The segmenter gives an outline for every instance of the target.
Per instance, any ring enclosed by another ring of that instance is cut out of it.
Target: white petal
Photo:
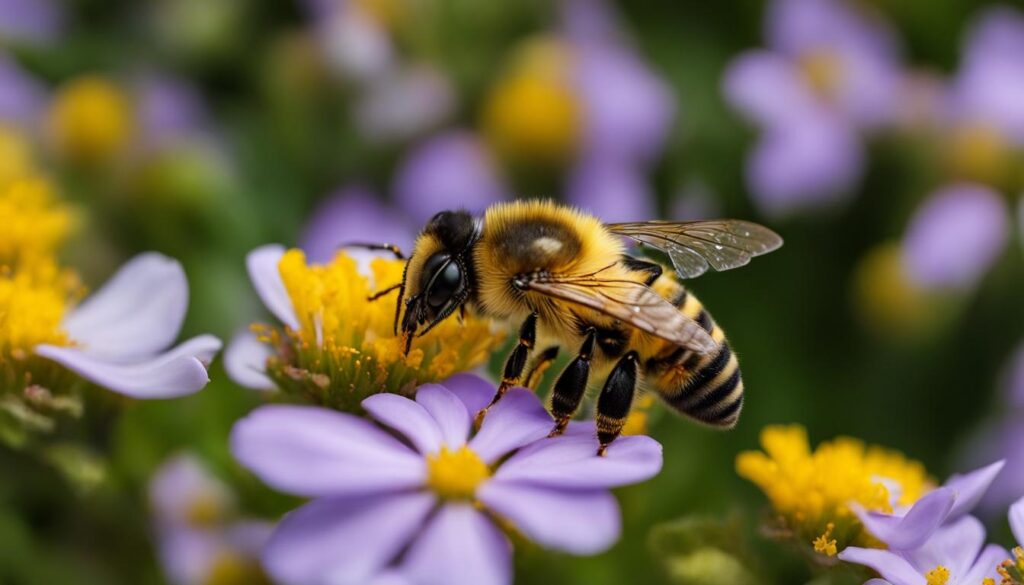
[[[269,244],[255,249],[247,255],[246,262],[249,276],[258,295],[269,311],[282,323],[293,329],[298,329],[299,325],[289,296],[280,275],[278,264],[285,251],[283,246],[276,244]]]
[[[239,385],[256,390],[272,390],[277,387],[272,380],[267,377],[265,370],[267,358],[274,354],[272,349],[266,344],[258,340],[257,336],[246,328],[237,332],[229,343],[224,354],[224,367],[229,377]]]
[[[63,324],[70,337],[81,345],[89,355],[109,361],[130,361],[151,355],[167,347],[179,333],[188,306],[188,286],[184,271],[177,261],[157,253],[144,253],[130,260],[101,288],[67,316]]]
[[[116,363],[93,356],[79,349],[46,345],[37,346],[34,351],[39,356],[53,360],[98,385],[119,393],[138,398],[150,399],[179,397],[196,392],[204,387],[210,379],[205,365],[222,345],[216,337],[204,335],[189,340],[172,349],[149,360],[132,363]]]

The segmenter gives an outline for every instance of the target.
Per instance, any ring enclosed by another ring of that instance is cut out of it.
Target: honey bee
[[[596,404],[596,424],[601,456],[621,432],[638,387],[653,391],[672,409],[706,425],[726,429],[735,426],[743,405],[744,387],[736,357],[723,332],[698,299],[679,282],[710,270],[726,270],[747,264],[751,258],[780,248],[783,239],[763,226],[740,220],[676,222],[657,221],[606,224],[579,210],[548,201],[530,200],[493,205],[479,219],[463,211],[444,211],[434,216],[423,229],[405,266],[402,282],[374,296],[399,289],[394,325],[407,344],[459,311],[520,325],[518,342],[505,362],[501,383],[491,404],[497,403],[509,388],[518,385],[534,387],[561,347],[571,349],[575,356],[555,380],[549,406],[555,422],[551,435],[561,434],[578,409],[592,377],[605,380]],[[667,253],[676,274],[659,264],[627,253],[626,238]]]

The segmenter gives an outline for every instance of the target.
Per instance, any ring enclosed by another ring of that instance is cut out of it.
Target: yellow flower
[[[863,528],[850,506],[853,502],[868,510],[891,512],[894,494],[889,492],[889,487],[898,487],[897,504],[910,505],[934,486],[921,463],[906,459],[901,453],[875,446],[869,446],[857,439],[842,437],[820,444],[816,450],[811,451],[805,428],[796,425],[766,427],[761,434],[761,442],[764,452],[752,451],[741,453],[735,462],[738,474],[756,484],[767,496],[775,512],[779,529],[802,543],[810,543],[821,552],[829,554],[833,547],[840,549],[850,545],[872,546],[877,544]]]
[[[0,126],[0,189],[6,188],[13,181],[35,173],[35,166],[31,147],[23,134],[9,127]]]
[[[74,216],[69,208],[55,197],[53,185],[45,179],[38,177],[16,179],[5,187],[0,187],[0,217],[4,218],[4,226],[0,233],[0,265],[15,268],[22,264],[33,264],[33,259],[48,257],[53,254],[71,232],[74,225]]]
[[[357,410],[362,399],[373,393],[386,392],[409,394],[417,385],[441,380],[484,363],[501,342],[505,334],[493,331],[488,321],[470,317],[461,322],[455,318],[448,319],[424,336],[416,338],[408,355],[403,354],[402,341],[393,331],[397,290],[372,302],[367,299],[375,291],[400,282],[405,263],[395,260],[375,259],[371,264],[372,279],[359,272],[356,261],[342,252],[326,265],[308,265],[301,250],[289,250],[280,260],[278,268],[299,323],[298,330],[256,327],[261,339],[277,349],[277,355],[268,361],[268,373],[282,389],[326,405],[351,411]]]
[[[86,76],[71,81],[60,89],[51,106],[49,117],[50,130],[55,148],[59,154],[79,163],[92,164],[106,161],[125,149],[133,129],[133,115],[130,101],[120,88],[104,78],[96,76]]]
[[[889,242],[874,248],[862,260],[856,270],[854,282],[854,297],[860,317],[866,326],[881,337],[892,339],[913,339],[942,325],[942,319],[936,317],[942,314],[942,300],[916,284],[910,279],[903,265],[899,244]]]
[[[551,39],[532,40],[521,49],[509,70],[492,89],[485,104],[482,117],[483,133],[497,153],[513,163],[536,163],[548,165],[561,165],[572,158],[580,141],[582,109],[579,96],[571,85],[571,56],[567,47]]]

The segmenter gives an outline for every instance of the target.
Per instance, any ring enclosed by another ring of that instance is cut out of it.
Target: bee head
[[[464,211],[445,211],[435,215],[428,223],[418,238],[406,268],[405,280],[407,292],[401,326],[407,352],[415,336],[424,334],[464,305],[470,296],[472,285],[472,246],[480,236],[477,223],[470,214]]]

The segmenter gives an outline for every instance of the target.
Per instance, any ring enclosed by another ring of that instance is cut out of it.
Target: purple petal
[[[948,515],[947,522],[970,512],[979,502],[1000,472],[1004,466],[1005,461],[998,461],[989,465],[962,475],[953,475],[945,482],[944,487],[952,491],[955,495],[955,502]]]
[[[487,482],[478,493],[478,498],[489,508],[513,523],[517,530],[533,541],[543,546],[579,555],[590,555],[602,552],[610,547],[620,537],[621,525],[618,505],[614,497],[607,491],[571,491],[495,480]]]
[[[633,163],[618,159],[592,156],[582,158],[572,172],[567,188],[567,196],[568,202],[607,222],[647,220],[656,216],[653,194],[644,173]]]
[[[274,523],[256,520],[243,520],[233,522],[226,528],[225,539],[235,550],[251,558],[255,559],[259,557],[276,528]]]
[[[618,25],[619,16],[605,0],[567,0],[559,3],[561,8],[561,29],[566,37],[575,43],[607,43],[617,41],[619,36]]]
[[[250,279],[258,296],[269,311],[282,323],[295,330],[300,327],[290,298],[281,277],[278,265],[285,252],[283,245],[269,244],[255,249],[247,255],[246,264]]]
[[[941,564],[949,569],[952,575],[959,576],[966,574],[971,567],[985,543],[985,528],[975,517],[966,516],[941,528],[919,548],[901,553],[922,574]],[[980,583],[980,581],[965,581],[961,579],[961,583]]]
[[[970,184],[957,184],[940,189],[921,205],[910,222],[903,244],[903,259],[909,277],[924,287],[966,290],[974,286],[991,267],[1005,247],[1009,233],[1009,221],[1005,204],[998,194],[987,187]]]
[[[319,205],[312,214],[301,239],[301,248],[305,251],[310,262],[327,264],[337,253],[340,245],[352,243],[388,243],[397,245],[405,251],[411,250],[413,239],[413,231],[408,225],[402,210],[387,207],[369,191],[361,187],[347,187],[337,191]],[[358,259],[365,260],[380,254],[351,249],[345,251]]]
[[[426,528],[414,542],[407,555],[402,568],[414,581],[423,585],[503,585],[512,583],[511,566],[511,548],[507,540],[492,522],[470,504],[449,504],[442,507]]]
[[[978,557],[973,566],[959,581],[959,583],[969,584],[970,583],[982,583],[987,578],[995,580],[1001,579],[997,572],[997,568],[1001,562],[1010,558],[1010,553],[1002,547],[997,545],[988,545]]]
[[[577,91],[582,96],[585,122],[583,148],[585,155],[604,159],[623,159],[634,164],[653,161],[661,152],[672,127],[675,110],[675,98],[667,84],[648,68],[642,60],[627,50],[606,43],[578,46],[574,79]]]
[[[723,89],[727,100],[754,122],[766,126],[787,123],[816,107],[812,96],[791,61],[776,53],[758,50],[742,54],[730,64],[723,80]]]
[[[781,215],[803,210],[827,207],[846,200],[851,190],[860,178],[864,162],[861,142],[854,129],[841,119],[819,112],[806,112],[799,122],[776,125],[766,129],[747,163],[747,181],[757,204],[766,213]]]
[[[471,416],[462,400],[443,385],[429,384],[416,389],[416,402],[422,406],[436,422],[441,434],[442,442],[454,448],[464,445],[468,438],[471,428]]]
[[[394,143],[407,140],[436,126],[449,116],[456,105],[456,97],[450,81],[442,71],[428,65],[421,64],[389,71],[371,80],[364,94],[359,98],[354,111],[354,123],[366,138],[377,143]]]
[[[129,363],[112,362],[75,348],[46,345],[37,346],[34,351],[37,355],[54,361],[94,383],[115,392],[141,399],[174,398],[194,393],[202,389],[209,380],[206,365],[221,346],[221,342],[213,336],[203,335],[186,341],[166,352],[144,361]]]
[[[37,42],[53,40],[59,35],[63,27],[64,16],[60,5],[52,0],[2,0],[0,4],[0,36],[7,40]]]
[[[219,534],[211,531],[202,531],[171,527],[158,526],[155,531],[157,554],[168,582],[172,585],[194,585],[206,583],[219,554],[223,553],[224,545]]]
[[[882,577],[893,585],[925,585],[925,578],[914,569],[909,562],[896,554],[886,550],[859,548],[861,547],[847,547],[837,555],[841,560],[870,567],[878,572]]]
[[[422,525],[436,500],[431,494],[422,492],[382,495],[369,495],[353,498],[323,498],[309,503],[285,516],[267,544],[262,555],[265,568],[276,581],[291,585],[308,585],[312,583],[364,583],[394,559]]]
[[[364,82],[385,73],[395,66],[395,56],[390,37],[381,24],[363,10],[351,3],[334,2],[329,14],[317,23],[318,33],[324,48],[329,65],[345,76]]]
[[[273,351],[269,345],[260,341],[255,334],[246,328],[238,331],[229,343],[224,354],[224,367],[229,377],[236,383],[244,387],[256,390],[272,390],[276,388],[275,384],[266,374],[266,360],[273,355]]]
[[[235,458],[269,485],[281,491],[308,497],[373,493],[411,488],[422,485],[426,474],[424,459],[392,436],[366,420],[350,415],[315,407],[272,405],[258,408],[235,424],[231,434],[231,447]]]
[[[438,452],[443,444],[442,434],[437,422],[421,404],[403,396],[387,393],[380,393],[369,397],[362,401],[362,407],[377,421],[393,429],[410,441],[421,454],[429,454]]]
[[[494,406],[490,410],[479,431],[468,444],[488,465],[510,452],[529,443],[545,437],[553,428],[554,422],[535,394],[525,388],[513,388]]]
[[[919,547],[927,541],[935,531],[946,519],[954,504],[955,494],[952,490],[945,488],[938,488],[919,499],[903,517],[873,512],[858,511],[858,515],[867,530],[893,550],[911,550]]]
[[[16,64],[16,62],[4,55],[0,54],[0,120],[27,129],[32,128],[41,113],[43,105],[46,101],[46,91],[43,84],[31,77]]]
[[[82,351],[96,358],[112,362],[122,362],[147,357],[167,347],[178,335],[188,307],[188,283],[183,269],[177,261],[157,253],[144,253],[126,262],[107,283],[67,316],[63,324],[70,337],[83,346]]]
[[[870,579],[863,584],[866,585],[894,585],[891,583],[883,579]]]
[[[1008,517],[1012,533],[1015,539],[1018,544],[1024,544],[1024,496],[1011,505],[1008,513]]]
[[[592,427],[590,432],[539,441],[515,454],[499,467],[494,476],[495,481],[525,483],[567,489],[593,490],[622,486],[646,480],[658,474],[662,465],[662,450],[660,444],[646,436],[632,436],[620,437],[609,447],[605,456],[601,457],[596,455],[599,444]]]
[[[397,172],[393,187],[396,203],[418,223],[424,223],[437,212],[452,209],[464,209],[473,213],[480,213],[493,203],[507,198],[507,194],[497,169],[480,139],[468,131],[454,130],[430,138],[414,147]]]
[[[495,385],[478,375],[467,373],[459,373],[440,383],[461,400],[470,414],[474,415],[489,404],[497,392]]]
[[[166,76],[148,76],[141,81],[137,93],[137,111],[140,124],[146,141],[155,144],[200,131],[208,124],[208,113],[199,91],[185,80]]]
[[[988,124],[1005,133],[1018,143],[1024,141],[1024,67],[1019,57],[1024,48],[1024,16],[1017,10],[1003,6],[986,9],[971,27],[964,52],[964,56],[960,71],[957,75],[952,92],[952,107],[957,116],[965,123]]]

